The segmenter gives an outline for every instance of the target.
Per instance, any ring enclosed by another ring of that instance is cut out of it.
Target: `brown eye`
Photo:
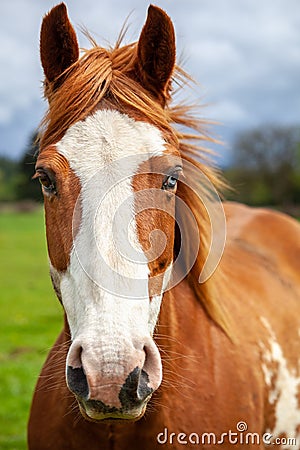
[[[43,191],[47,194],[56,194],[56,189],[54,181],[51,178],[49,174],[42,170],[37,170],[36,173],[33,178],[38,178],[42,187]]]

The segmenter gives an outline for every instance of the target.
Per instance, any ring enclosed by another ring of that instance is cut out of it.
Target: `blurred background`
[[[175,0],[158,0],[154,3],[166,10],[173,20],[176,29],[178,57],[185,69],[199,83],[185,93],[188,101],[206,106],[199,109],[199,116],[219,123],[211,128],[211,134],[224,143],[213,148],[217,153],[216,159],[233,188],[228,197],[251,205],[266,206],[283,210],[300,218],[300,0]],[[0,449],[26,449],[25,429],[33,387],[42,363],[61,325],[62,312],[52,292],[47,272],[47,260],[44,233],[40,190],[37,182],[33,182],[36,131],[46,107],[42,97],[42,73],[39,60],[39,33],[42,17],[56,2],[48,0],[1,0],[0,5],[0,247],[1,254],[0,263],[1,298],[0,307],[0,371]],[[130,26],[125,42],[136,40],[144,23],[149,2],[144,0],[66,0],[70,17],[77,31],[81,47],[88,45],[79,27],[86,26],[100,44],[114,43],[126,17]]]

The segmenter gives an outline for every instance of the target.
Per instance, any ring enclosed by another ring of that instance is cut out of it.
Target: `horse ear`
[[[139,80],[144,87],[153,94],[164,104],[168,96],[168,90],[172,73],[174,69],[176,56],[175,39],[175,34],[173,25],[171,20],[163,10],[150,4],[148,11],[147,19],[140,36],[137,47],[137,73]]]
[[[61,3],[53,8],[44,18],[41,26],[40,43],[40,53],[42,65],[46,79],[50,83],[57,79],[65,70],[78,60],[79,54],[79,49],[76,34],[69,20],[67,13],[67,9],[64,3]]]

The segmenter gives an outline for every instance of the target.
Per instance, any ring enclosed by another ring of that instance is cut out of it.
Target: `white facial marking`
[[[262,343],[263,353],[263,359],[262,368],[265,378],[266,385],[270,388],[269,397],[269,403],[275,406],[275,410],[276,422],[274,430],[269,430],[275,437],[285,433],[287,437],[294,438],[299,442],[300,438],[300,434],[296,431],[300,424],[300,412],[297,395],[300,385],[300,378],[297,374],[297,370],[290,370],[281,348],[269,323],[264,317],[261,317],[261,321],[270,335],[269,342],[270,349],[267,349]],[[282,448],[293,448],[288,446],[282,446]],[[272,389],[272,381],[276,383]],[[273,368],[275,363],[276,369]],[[298,370],[300,370],[300,365]]]
[[[141,338],[147,340],[153,332],[159,311],[162,295],[151,306],[149,301],[148,284],[149,269],[147,259],[139,242],[135,218],[132,178],[136,174],[141,163],[153,156],[162,155],[165,149],[165,142],[160,131],[152,125],[142,122],[138,122],[116,111],[102,110],[73,125],[57,145],[57,151],[65,157],[81,183],[80,207],[81,221],[78,233],[74,239],[69,266],[65,273],[59,274],[52,268],[55,280],[60,280],[59,285],[63,304],[66,311],[73,341],[83,339],[85,343],[85,355],[89,353],[94,361],[94,369],[101,370],[103,376],[109,377],[112,372],[123,377],[129,373],[122,373],[122,360],[129,366],[133,347],[141,351],[140,362],[142,368],[145,355],[142,351],[144,343]],[[132,364],[132,371],[137,364],[136,359]]]

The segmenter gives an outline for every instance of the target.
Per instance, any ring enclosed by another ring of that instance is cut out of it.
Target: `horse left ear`
[[[141,84],[149,91],[164,105],[169,96],[168,91],[172,74],[174,69],[176,56],[175,37],[174,27],[170,18],[163,10],[155,6],[149,5],[148,14],[146,22],[142,30],[137,46],[137,58],[136,67],[137,71],[136,75]]]
[[[78,60],[79,54],[79,49],[76,34],[69,20],[67,13],[67,9],[64,3],[61,3],[53,8],[44,18],[42,24],[40,36],[40,51],[41,61],[46,79],[47,82],[51,82],[56,81],[56,87],[64,81],[62,80],[57,80],[64,71],[69,68],[72,64]]]

